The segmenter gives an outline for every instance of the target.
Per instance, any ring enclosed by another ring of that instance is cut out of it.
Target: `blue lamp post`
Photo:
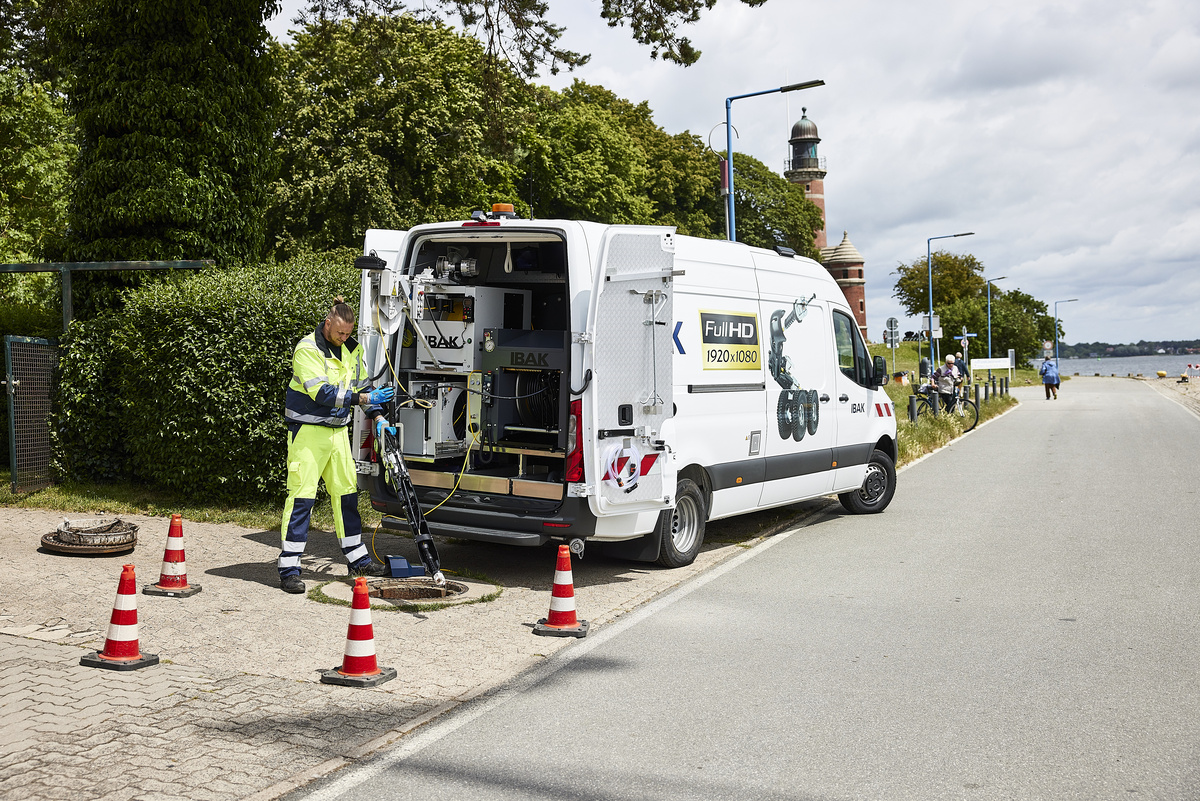
[[[975,232],[964,232],[951,235],[946,235],[931,237],[927,239],[927,257],[928,279],[929,303],[929,338],[931,371],[935,365],[936,361],[933,350],[933,304],[932,279],[931,242],[938,239],[953,238],[973,235]]]
[[[988,359],[992,358],[992,333],[991,310],[991,289],[993,283],[1000,280],[1004,280],[1007,276],[1001,276],[991,279],[987,279],[987,308],[988,330]],[[989,367],[988,373],[989,381],[991,377],[991,370]]]
[[[1076,298],[1074,299],[1060,300],[1054,302],[1054,339],[1055,361],[1056,369],[1059,365],[1058,342],[1058,316],[1057,307],[1059,303],[1075,302],[1080,300]]]
[[[729,97],[725,99],[727,140],[726,159],[726,167],[728,178],[728,194],[726,200],[727,230],[727,238],[731,241],[736,241],[736,226],[734,206],[734,175],[732,145],[732,132],[731,109],[733,100],[773,93],[783,93],[811,88],[824,85],[824,80],[815,80]]]

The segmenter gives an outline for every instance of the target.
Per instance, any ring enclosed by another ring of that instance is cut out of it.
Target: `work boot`
[[[358,565],[350,567],[349,576],[384,577],[390,576],[390,569],[385,565],[374,562],[368,559],[368,560]]]
[[[297,575],[281,576],[281,589],[287,593],[296,594],[301,594],[305,592],[305,584]]]

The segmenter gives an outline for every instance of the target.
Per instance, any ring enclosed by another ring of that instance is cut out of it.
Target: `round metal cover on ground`
[[[431,578],[383,578],[368,580],[368,596],[391,601],[436,601],[444,599],[454,599],[467,591],[467,586],[456,581],[448,581],[442,586],[437,585]]]
[[[51,551],[74,554],[100,554],[123,553],[131,550],[136,546],[138,526],[115,517],[83,520],[64,520],[55,532],[44,535],[41,539],[42,546]]]

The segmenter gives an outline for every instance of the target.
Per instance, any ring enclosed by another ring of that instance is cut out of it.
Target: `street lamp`
[[[824,80],[815,80],[729,97],[725,99],[727,137],[726,166],[728,178],[728,193],[726,201],[727,229],[727,240],[736,241],[736,228],[734,206],[734,172],[733,165],[731,107],[734,100],[772,93],[785,93],[824,85]]]
[[[931,363],[930,368],[933,369],[935,360],[933,352],[933,309],[932,276],[931,245],[930,243],[934,240],[967,236],[975,234],[973,232],[964,232],[951,235],[945,235],[932,237],[927,239],[927,257],[928,279],[929,301],[929,337],[930,355]]]
[[[1004,280],[1007,276],[1002,276],[995,278],[986,280],[987,284],[987,307],[988,329],[988,358],[992,359],[992,335],[991,312],[991,293],[992,283],[1000,280]],[[991,369],[989,366],[988,375],[989,381],[991,378]]]
[[[1055,364],[1057,369],[1059,365],[1058,344],[1058,316],[1057,307],[1059,303],[1075,302],[1080,299],[1076,298],[1074,299],[1060,300],[1054,302],[1054,336]]]

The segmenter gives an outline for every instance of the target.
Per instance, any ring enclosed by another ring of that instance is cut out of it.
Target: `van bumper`
[[[554,512],[542,514],[534,512],[512,512],[493,509],[483,510],[444,506],[425,518],[431,534],[468,540],[522,546],[540,546],[554,539],[587,539],[595,533],[596,520],[585,498],[566,498]],[[407,533],[411,530],[400,509],[398,503],[383,513],[382,527]]]

